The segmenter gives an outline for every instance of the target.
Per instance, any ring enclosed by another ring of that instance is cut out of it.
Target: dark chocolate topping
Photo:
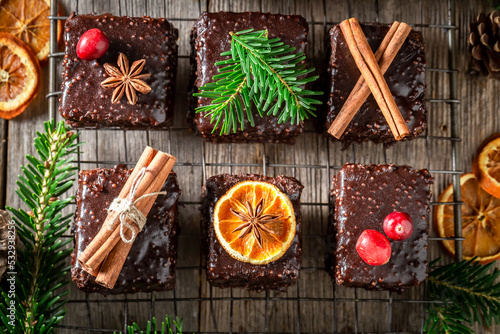
[[[168,194],[158,196],[148,215],[146,224],[135,240],[114,288],[109,290],[96,283],[94,277],[84,271],[76,260],[100,229],[107,215],[107,209],[112,201],[120,192],[131,172],[121,165],[111,169],[97,169],[80,171],[79,186],[76,196],[77,207],[73,229],[75,236],[75,248],[72,254],[72,279],[81,290],[88,292],[99,292],[103,294],[113,294],[158,291],[172,289],[175,285],[175,270],[177,258],[177,243],[178,233],[177,212],[180,193],[175,173],[171,173],[162,188]]]
[[[241,174],[237,175],[221,174],[208,179],[203,189],[202,200],[202,219],[206,235],[207,277],[212,285],[220,287],[243,287],[255,290],[277,289],[282,290],[286,287],[293,284],[298,278],[301,264],[301,228],[300,197],[303,186],[299,181],[291,177],[279,176],[272,178],[254,174]],[[213,210],[218,200],[233,186],[245,180],[252,180],[268,182],[279,188],[282,192],[288,196],[293,205],[295,213],[297,226],[296,234],[288,250],[281,258],[266,265],[256,265],[236,260],[229,255],[220,244],[215,234],[213,226]]]
[[[403,287],[417,285],[427,278],[427,252],[429,228],[428,223],[431,195],[430,186],[434,180],[426,170],[414,170],[406,166],[346,164],[334,178],[330,195],[335,204],[335,209],[332,223],[336,231],[336,266],[329,265],[329,272],[338,284],[369,289],[384,289],[400,291]],[[391,241],[392,253],[391,258],[387,264],[380,266],[372,266],[365,263],[355,249],[357,239],[364,230],[371,229],[384,233],[383,228],[384,217],[395,211],[404,211],[412,217],[415,232],[405,241]]]
[[[192,92],[197,92],[199,87],[213,81],[212,77],[218,73],[218,68],[214,64],[228,57],[220,57],[220,53],[230,50],[230,33],[248,29],[261,30],[268,29],[270,39],[279,37],[283,42],[296,48],[296,52],[305,52],[307,42],[308,26],[306,21],[303,17],[296,15],[287,15],[252,12],[237,13],[229,12],[219,12],[217,13],[203,13],[193,27],[191,38],[192,49],[192,68],[193,72],[192,85]],[[212,133],[215,123],[210,124],[210,117],[204,117],[205,113],[195,114],[194,108],[211,104],[212,99],[191,97],[191,109],[188,116],[194,131],[203,136],[204,140],[215,142],[280,142],[293,143],[296,136],[302,133],[304,126],[303,122],[293,125],[289,122],[278,124],[278,117],[270,116],[259,117],[256,110],[253,110],[255,127],[251,127],[249,122],[245,120],[244,131],[238,129],[237,133],[232,133],[228,135],[219,136],[220,128]]]
[[[416,31],[412,31],[389,67],[384,77],[404,119],[406,120],[410,133],[406,140],[419,136],[427,127],[427,111],[425,105],[425,90],[426,86],[425,75],[426,62],[425,57],[424,45],[421,33]],[[346,43],[340,28],[338,24],[330,30],[331,48],[331,54],[328,72],[331,78],[331,82],[328,100],[328,112],[326,120],[327,130],[341,109],[358,80],[360,73]],[[341,138],[341,140],[349,142],[370,140],[379,143],[389,143],[395,141],[386,121],[374,98],[371,94],[357,113]],[[377,49],[391,26],[377,23],[360,24],[374,53]]]
[[[65,24],[65,40],[66,52],[63,63],[64,66],[60,112],[70,126],[93,128],[118,126],[124,128],[142,129],[147,128],[168,128],[173,122],[175,87],[175,79],[177,63],[177,44],[178,32],[165,18],[155,19],[148,17],[117,17],[110,14],[95,15],[77,15],[73,13]],[[153,89],[147,94],[138,93],[138,102],[134,105],[129,104],[124,95],[119,103],[111,104],[112,89],[101,88],[101,82],[107,78],[103,64],[108,63],[116,67],[120,51],[126,55],[131,65],[136,60],[145,59],[146,63],[143,72],[152,74],[150,78],[144,81]],[[109,48],[105,55],[98,60],[88,61],[79,59],[76,53],[76,46],[82,34],[91,28],[97,28],[105,33],[109,40]]]

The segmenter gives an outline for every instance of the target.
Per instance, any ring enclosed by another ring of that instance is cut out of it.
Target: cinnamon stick
[[[93,273],[97,273],[99,267],[121,238],[120,233],[120,225],[119,221],[115,222],[111,231],[107,227],[108,218],[101,229],[102,230],[106,230],[107,239],[101,244],[100,248],[95,251],[85,262],[81,261],[82,267],[88,272]],[[168,162],[172,160],[175,162],[175,158],[163,152],[158,152],[148,166],[147,166],[145,174],[141,182],[137,187],[136,194],[136,198],[148,193],[156,192],[159,190],[149,190],[152,183],[159,175],[162,169]],[[146,217],[151,207],[146,208],[147,200],[141,200],[135,205]],[[136,170],[136,166],[127,181],[136,179],[131,176]],[[134,224],[129,222],[132,226],[136,226]],[[114,218],[117,215],[113,214]]]
[[[91,268],[86,265],[86,262],[101,248],[103,244],[109,237],[113,231],[106,228],[101,228],[101,229],[91,242],[81,254],[78,258],[78,260],[84,270],[92,274],[93,274],[97,268]],[[148,146],[147,146],[140,157],[134,169],[119,194],[119,198],[125,198],[129,193],[133,183],[141,169],[149,165],[154,158],[158,151]],[[109,221],[115,218],[116,214],[114,213],[108,215],[102,227],[106,226]],[[116,226],[114,226],[115,230]]]
[[[345,131],[347,127],[359,109],[370,94],[370,90],[363,76],[361,75],[351,93],[333,122],[328,131],[331,135],[339,139]],[[382,75],[386,72],[393,60],[411,31],[411,27],[405,23],[394,22],[382,42],[375,54],[375,57],[378,62]]]
[[[343,21],[340,25],[348,46],[368,87],[372,93],[383,114],[386,119],[391,130],[396,140],[400,140],[409,134],[408,128],[387,85],[376,59],[356,18]],[[391,57],[387,56],[386,61]]]
[[[119,237],[119,232],[117,232],[118,237],[118,241],[112,250],[102,264],[96,278],[96,282],[110,289],[112,289],[115,285],[124,263],[132,246],[132,243],[123,243]],[[167,179],[175,163],[175,158],[171,157],[164,166],[150,185],[146,190],[145,193],[151,193],[159,191]],[[153,197],[148,197],[142,200],[144,208],[149,212],[155,201],[158,196],[151,196]],[[124,233],[128,239],[131,236],[132,232],[128,230]],[[137,234],[139,232],[135,225],[133,225]]]
[[[363,32],[357,19],[355,17],[348,20],[360,52],[368,66],[372,75],[374,76],[376,85],[370,87],[370,82],[367,80],[370,90],[382,93],[383,99],[379,99],[378,104],[384,114],[386,119],[391,119],[391,123],[395,124],[392,130],[396,140],[400,140],[409,134],[409,131],[405,121],[401,114],[397,105],[382,74],[372,51]],[[384,106],[384,101],[387,105]]]
[[[328,132],[333,136],[339,140],[342,135],[359,109],[370,94],[370,90],[363,76],[360,75],[359,79],[335,119],[330,126]],[[386,73],[385,72],[391,63],[381,63],[382,56],[388,48],[390,43],[392,42],[396,32],[400,26],[400,22],[394,21],[388,32],[385,36],[375,54],[375,57],[381,69],[382,73]]]

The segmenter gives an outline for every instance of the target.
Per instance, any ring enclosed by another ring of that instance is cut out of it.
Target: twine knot
[[[141,196],[134,200],[139,184],[141,183],[146,173],[146,167],[143,167],[139,172],[133,181],[130,192],[126,198],[115,198],[107,211],[115,211],[118,214],[111,220],[110,220],[107,226],[108,230],[112,230],[114,224],[119,218],[120,222],[120,235],[123,242],[128,244],[133,243],[137,235],[135,229],[128,221],[132,222],[137,227],[140,233],[146,222],[146,218],[142,212],[136,207],[137,202],[145,198],[160,195],[166,195],[165,191],[149,193]],[[129,229],[133,234],[128,240],[125,235],[125,229]]]

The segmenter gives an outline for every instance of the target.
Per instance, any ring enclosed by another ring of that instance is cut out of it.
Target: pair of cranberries
[[[390,242],[383,234],[375,230],[368,229],[362,232],[356,244],[356,249],[361,258],[369,265],[378,266],[385,264],[389,261],[392,251]],[[411,217],[407,214],[403,212],[393,212],[384,219],[383,228],[386,235],[392,240],[401,241],[410,237],[413,232],[413,223]]]
[[[109,41],[107,37],[101,30],[95,28],[87,31],[81,36],[77,45],[76,51],[79,58],[83,60],[95,60],[101,58],[105,54],[109,47]]]

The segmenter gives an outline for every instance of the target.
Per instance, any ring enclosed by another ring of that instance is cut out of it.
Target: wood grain
[[[116,162],[135,162],[146,144],[177,156],[176,170],[182,192],[180,214],[181,230],[176,291],[109,297],[83,294],[71,283],[71,295],[63,325],[121,330],[125,320],[129,323],[136,321],[142,325],[152,316],[161,319],[166,313],[184,317],[186,332],[266,332],[354,332],[357,318],[359,332],[395,331],[414,332],[420,330],[424,304],[407,304],[402,299],[422,299],[423,287],[411,289],[401,295],[344,288],[333,285],[323,268],[324,240],[328,216],[328,191],[332,175],[346,162],[382,163],[389,162],[437,171],[452,168],[450,141],[423,138],[397,144],[385,150],[381,145],[366,143],[354,145],[343,151],[340,142],[332,142],[308,129],[293,146],[273,144],[205,144],[187,129],[186,118],[189,69],[189,31],[202,10],[255,11],[302,14],[310,23],[308,55],[320,73],[325,71],[325,36],[333,23],[354,16],[361,21],[391,22],[397,20],[413,24],[447,24],[447,0],[404,1],[400,0],[311,1],[177,0],[98,1],[84,0],[62,0],[66,12],[109,12],[119,15],[166,17],[179,29],[179,66],[177,75],[175,128],[169,131],[138,131],[84,130],[81,139],[86,142],[80,157],[81,169],[112,166]],[[207,282],[200,253],[200,232],[199,195],[205,177],[225,172],[232,173],[247,172],[264,173],[268,175],[284,174],[297,177],[305,186],[302,198],[303,266],[299,283],[284,293],[268,292],[257,293],[244,290],[211,288]],[[500,104],[500,82],[467,74],[468,56],[465,48],[469,22],[482,10],[489,10],[487,1],[460,1],[456,2],[458,89],[462,144],[461,168],[468,173],[475,150],[483,139],[500,130],[499,108]],[[45,82],[39,95],[26,112],[14,120],[0,123],[0,140],[5,140],[8,129],[7,151],[4,156],[5,144],[0,145],[0,156],[5,157],[0,163],[0,185],[8,205],[19,206],[20,202],[14,192],[18,166],[25,163],[24,154],[33,153],[32,140],[35,131],[40,130],[48,114],[46,101],[48,70],[46,66],[43,71]],[[417,27],[424,35],[428,68],[448,69],[447,30],[439,27]],[[444,102],[429,102],[429,136],[450,137],[451,118],[449,105]],[[428,99],[447,99],[450,95],[448,72],[427,71],[427,92]],[[435,173],[434,200],[451,180],[450,174]],[[430,259],[441,256],[450,261],[436,241],[430,241]],[[57,333],[88,333],[88,331],[60,328]],[[238,163],[244,166],[217,166],[218,163]],[[206,165],[204,171],[201,157],[204,151]],[[356,316],[356,303],[347,299],[358,298]],[[380,299],[384,301],[370,302],[365,299]],[[216,299],[210,304],[210,296]],[[490,331],[499,331],[498,326]],[[477,328],[478,334],[485,331]]]

